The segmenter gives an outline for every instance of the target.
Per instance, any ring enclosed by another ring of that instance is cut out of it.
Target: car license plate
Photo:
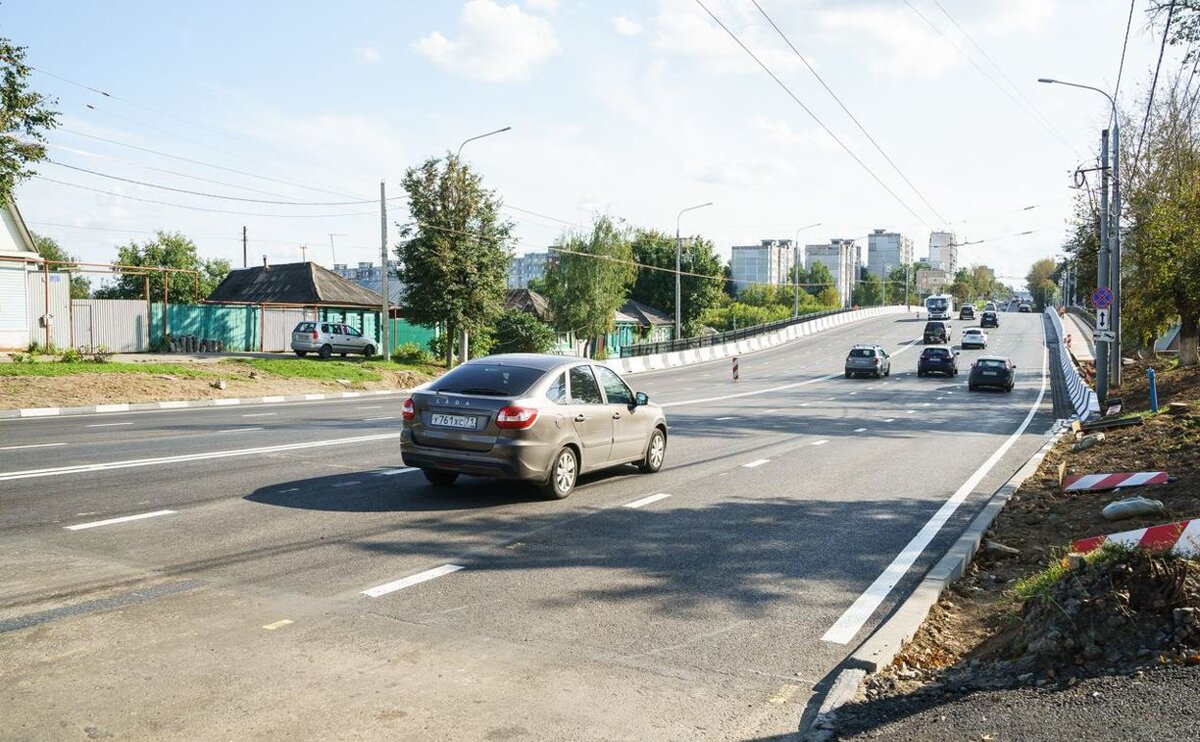
[[[440,414],[433,414],[431,417],[431,425],[461,429],[474,429],[476,426],[476,418],[467,416]]]
[[[981,373],[985,376],[994,376],[998,375],[998,372],[994,371],[985,371]]]

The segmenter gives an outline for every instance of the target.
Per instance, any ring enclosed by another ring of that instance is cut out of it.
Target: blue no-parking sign
[[[1113,301],[1113,295],[1111,289],[1102,286],[1095,288],[1091,295],[1091,300],[1094,307],[1101,309],[1110,307]]]

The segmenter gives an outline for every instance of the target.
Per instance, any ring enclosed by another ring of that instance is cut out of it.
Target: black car
[[[981,316],[980,323],[980,327],[985,328],[999,328],[999,320],[997,312],[993,311],[984,311]]]
[[[1005,392],[1011,392],[1015,382],[1015,366],[1008,357],[996,356],[984,356],[979,358],[972,364],[968,382],[968,388],[971,392],[984,387],[1002,388]]]
[[[945,346],[931,346],[923,349],[918,360],[917,373],[920,378],[932,373],[938,373],[956,377],[958,370],[957,359],[958,353]]]
[[[927,322],[923,335],[923,342],[926,344],[949,344],[951,341],[951,327],[948,322],[937,320],[932,320]]]
[[[975,310],[974,306],[967,304],[969,305],[963,305],[960,309],[960,320],[975,320]]]
[[[882,347],[877,345],[855,345],[850,351],[846,359],[844,369],[845,377],[849,378],[859,374],[869,374],[878,378],[890,375],[890,357]]]

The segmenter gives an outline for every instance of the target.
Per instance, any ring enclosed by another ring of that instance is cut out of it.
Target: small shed
[[[532,315],[541,321],[548,324],[552,322],[553,316],[547,299],[540,294],[527,288],[517,288],[507,290],[504,305],[504,310],[516,309]]]
[[[615,313],[615,329],[607,337],[607,349],[609,354],[619,354],[621,346],[644,342],[665,342],[671,340],[674,334],[674,320],[659,310],[629,298],[624,305]]]
[[[29,295],[30,276],[40,269],[43,260],[36,250],[31,236],[15,203],[9,198],[0,209],[0,218],[4,222],[0,229],[0,349],[11,350],[25,350],[31,343],[31,325],[36,319],[34,314],[37,310]]]

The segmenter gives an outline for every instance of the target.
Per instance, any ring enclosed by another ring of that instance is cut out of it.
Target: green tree
[[[1099,211],[1087,194],[1078,194],[1074,201],[1072,217],[1068,221],[1070,234],[1062,248],[1072,264],[1074,269],[1075,292],[1078,297],[1088,296],[1097,285],[1097,270],[1099,247]]]
[[[1029,270],[1026,277],[1026,288],[1033,298],[1035,309],[1040,312],[1053,302],[1057,288],[1052,278],[1057,270],[1057,264],[1050,257],[1036,260]]]
[[[165,275],[167,275],[168,301],[175,303],[199,303],[210,294],[231,270],[230,262],[223,259],[201,260],[196,246],[190,239],[179,233],[159,230],[154,238],[139,244],[133,241],[118,248],[115,262],[119,265],[177,269],[190,272],[128,271],[119,274],[115,283],[97,289],[94,294],[97,298],[120,299],[145,299],[145,277],[149,276],[150,298],[162,301]]]
[[[25,48],[13,45],[9,39],[0,37],[0,99],[3,107],[0,119],[0,203],[10,198],[16,184],[34,175],[32,165],[46,159],[45,132],[57,125],[57,112],[50,108],[51,102],[45,96],[28,88],[27,81],[31,69],[25,62]]]
[[[804,288],[811,294],[818,297],[827,289],[832,289],[836,292],[836,283],[830,270],[824,263],[820,262],[814,261],[807,274]],[[824,304],[827,302],[820,302]]]
[[[820,291],[817,297],[818,303],[825,308],[837,308],[843,305],[839,292],[832,286],[827,286]]]
[[[552,349],[556,339],[554,331],[548,326],[530,313],[516,309],[509,309],[502,313],[496,323],[494,334],[495,341],[492,351],[499,353],[545,353]]]
[[[695,237],[684,241],[681,256],[680,301],[684,336],[691,337],[698,333],[703,325],[701,319],[705,312],[716,305],[723,291],[723,266],[712,242]],[[674,313],[675,290],[674,277],[676,246],[675,238],[655,230],[635,230],[631,243],[634,260],[639,264],[658,267],[665,270],[639,267],[630,295],[634,299],[657,309],[670,316]]]
[[[628,230],[617,226],[609,215],[601,215],[594,218],[592,229],[588,233],[569,232],[558,240],[558,261],[549,265],[546,275],[546,297],[554,314],[555,327],[562,332],[574,332],[578,337],[592,339],[594,356],[603,355],[605,347],[604,337],[615,327],[615,313],[625,302],[636,275]]]
[[[43,258],[50,261],[75,262],[76,257],[68,253],[51,237],[31,233],[35,248],[38,254]],[[87,299],[90,294],[90,283],[86,277],[81,275],[73,275],[70,280],[70,295],[72,299]],[[65,267],[52,265],[50,270],[70,270]]]
[[[877,306],[883,303],[883,283],[880,277],[874,274],[867,274],[855,287],[852,292],[852,304],[863,307]]]
[[[432,158],[408,170],[402,182],[412,220],[398,228],[401,240],[394,250],[403,267],[398,272],[405,287],[401,305],[409,320],[426,325],[445,323],[449,337],[460,337],[460,341],[490,328],[502,312],[511,257],[512,222],[500,216],[501,201],[493,191],[485,189],[481,177],[452,154],[442,159]],[[448,363],[452,345],[447,343]]]

